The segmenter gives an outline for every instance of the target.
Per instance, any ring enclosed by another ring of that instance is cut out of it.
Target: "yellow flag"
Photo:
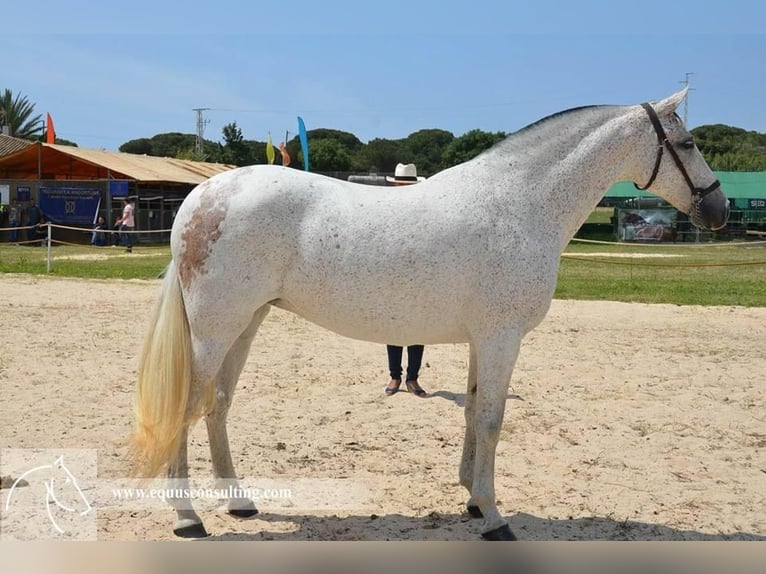
[[[266,154],[267,160],[269,164],[273,164],[275,159],[275,151],[273,146],[270,132],[269,131],[266,147]]]

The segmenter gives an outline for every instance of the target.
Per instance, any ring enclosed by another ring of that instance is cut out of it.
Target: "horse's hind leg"
[[[223,466],[229,466],[223,471],[216,471],[217,476],[225,475],[234,477],[224,425],[227,411],[231,401],[231,392],[247,355],[247,350],[258,326],[268,311],[268,307],[259,309],[250,319],[229,314],[228,321],[206,325],[203,321],[192,324],[193,342],[192,377],[190,390],[189,409],[194,409],[215,384],[215,400],[212,410],[218,413],[213,416],[212,434],[208,423],[208,431],[216,445],[224,444],[225,454],[219,456],[220,446],[212,447],[214,460],[224,460]],[[179,451],[168,472],[169,486],[172,490],[166,498],[178,515],[173,531],[177,536],[198,538],[208,536],[201,519],[194,509],[190,497],[187,451],[188,425],[182,433]],[[232,343],[228,335],[230,331],[243,333]],[[227,392],[220,393],[221,380],[229,387]],[[217,317],[225,316],[225,308],[218,308]],[[224,306],[226,301],[218,299],[219,307]],[[188,416],[194,413],[190,410]]]
[[[187,445],[188,431],[188,426],[183,430],[178,454],[175,460],[168,469],[168,491],[166,491],[166,501],[176,510],[177,518],[173,531],[177,536],[187,538],[201,538],[206,537],[207,533],[200,518],[194,510],[189,494]]]
[[[214,410],[207,415],[206,419],[213,469],[217,482],[217,488],[226,489],[234,493],[241,493],[236,476],[230,449],[226,425],[226,421],[236,384],[247,359],[252,342],[258,328],[268,313],[270,306],[264,305],[254,315],[250,324],[234,343],[226,356],[216,378],[216,394]],[[228,510],[232,515],[243,518],[253,516],[258,512],[252,500],[243,496],[235,495],[228,500]]]

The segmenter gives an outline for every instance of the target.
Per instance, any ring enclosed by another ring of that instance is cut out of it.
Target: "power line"
[[[210,108],[196,108],[192,110],[197,113],[197,132],[195,146],[195,151],[200,158],[204,159],[204,127],[210,121],[202,116],[205,110],[210,110]]]
[[[688,86],[690,85],[689,79],[691,75],[694,75],[694,72],[685,72],[685,79],[680,81],[680,83],[684,84],[688,89],[687,93],[684,98],[684,108],[683,117],[684,125],[687,125],[688,106],[688,102],[689,92],[695,89]]]

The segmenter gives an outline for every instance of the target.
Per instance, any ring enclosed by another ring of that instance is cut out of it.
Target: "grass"
[[[611,223],[611,218],[614,214],[614,207],[596,207],[591,213],[587,219],[587,223]]]
[[[65,245],[55,245],[52,249],[51,276],[109,279],[156,279],[170,260],[170,251],[168,246],[159,246],[135,247],[132,254],[127,254],[123,248],[113,247],[96,248],[87,246]],[[47,274],[47,249],[36,246],[18,246],[0,243],[0,273]]]
[[[766,246],[742,244],[692,245],[594,244],[572,241],[562,257],[555,298],[563,299],[606,300],[629,302],[666,303],[682,305],[713,305],[766,306]],[[170,260],[169,246],[136,246],[132,255],[119,248],[94,248],[85,246],[57,245],[52,249],[51,276],[111,279],[156,279]],[[46,274],[46,249],[0,244],[0,273]]]
[[[652,303],[668,303],[682,305],[719,305],[766,306],[766,246],[741,244],[663,245],[618,244],[607,245],[572,242],[562,256],[555,298],[567,299],[605,300]]]

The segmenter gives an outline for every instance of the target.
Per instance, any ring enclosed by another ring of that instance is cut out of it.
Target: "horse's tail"
[[[172,260],[166,270],[161,293],[154,307],[140,357],[135,404],[135,427],[131,442],[131,451],[134,476],[155,477],[175,461],[180,448],[184,427],[207,411],[213,397],[212,393],[205,393],[206,397],[193,397],[191,391],[192,369],[192,349],[190,328],[175,264]],[[200,403],[190,410],[190,400]]]

